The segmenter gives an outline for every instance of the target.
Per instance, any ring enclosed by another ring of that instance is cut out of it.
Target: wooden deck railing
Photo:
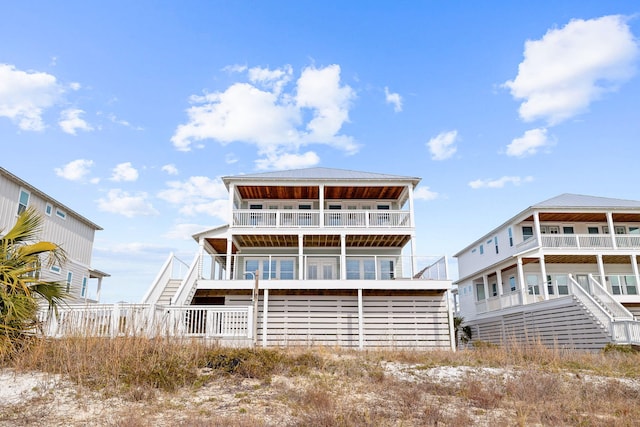
[[[252,328],[253,310],[251,306],[166,306],[147,304],[94,304],[92,305],[70,305],[59,308],[57,316],[51,313],[42,312],[40,316],[42,333],[48,337],[81,336],[109,337],[124,336],[143,336],[147,337],[168,336],[212,338],[225,338],[252,339]]]

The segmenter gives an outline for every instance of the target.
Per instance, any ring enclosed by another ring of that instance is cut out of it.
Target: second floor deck
[[[409,211],[401,210],[345,210],[341,211],[299,210],[259,210],[244,209],[233,211],[233,226],[241,228],[363,228],[401,228],[405,229],[411,227],[411,216]]]

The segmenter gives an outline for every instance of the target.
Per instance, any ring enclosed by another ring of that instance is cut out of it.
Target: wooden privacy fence
[[[143,336],[147,337],[166,336],[224,339],[253,339],[253,311],[251,306],[170,306],[147,304],[97,304],[93,305],[70,305],[59,308],[57,315],[45,312],[39,313],[43,334],[50,337],[79,336],[113,337],[122,336]]]

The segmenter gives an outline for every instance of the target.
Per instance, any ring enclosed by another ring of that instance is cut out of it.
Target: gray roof
[[[583,195],[565,193],[531,206],[531,208],[611,208],[640,208],[640,201]]]
[[[243,179],[252,180],[256,179],[279,180],[305,179],[310,180],[393,180],[412,181],[419,182],[420,178],[414,177],[386,174],[320,167],[297,169],[250,174],[231,176],[226,176],[222,178],[225,182],[230,179]]]

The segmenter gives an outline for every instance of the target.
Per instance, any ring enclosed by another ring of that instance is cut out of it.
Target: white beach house
[[[640,254],[640,201],[625,200],[570,194],[563,194],[527,208],[457,253],[459,274],[457,294],[460,314],[473,331],[473,338],[493,342],[539,340],[548,345],[588,349],[600,348],[609,343],[640,344],[640,300],[638,258]]]

